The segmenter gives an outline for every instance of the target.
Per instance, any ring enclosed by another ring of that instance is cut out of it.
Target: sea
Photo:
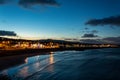
[[[6,76],[8,80],[120,80],[120,48],[106,48],[104,49],[95,49],[80,51],[64,51],[50,52],[45,55],[38,55],[30,57],[26,57],[24,60],[24,63],[20,64],[16,66],[13,66],[0,72],[0,75],[4,75]],[[3,79],[1,78],[1,80],[5,80]]]

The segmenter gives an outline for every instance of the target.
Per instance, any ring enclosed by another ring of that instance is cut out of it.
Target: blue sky
[[[112,16],[115,16],[120,15],[120,0],[56,0],[59,4],[60,2],[60,6],[40,5],[33,8],[35,9],[25,8],[23,7],[15,3],[18,3],[14,1],[14,3],[8,4],[1,4],[0,7],[0,30],[2,30],[15,31],[19,36],[26,37],[30,37],[49,38],[79,38],[88,32],[84,29],[87,27],[89,31],[93,30],[97,30],[99,32],[95,35],[97,35],[103,38],[104,37],[115,37],[120,36],[120,31],[119,33],[120,27],[118,26],[113,26],[112,28],[109,26],[95,26],[85,25],[86,22],[91,19],[100,19]]]

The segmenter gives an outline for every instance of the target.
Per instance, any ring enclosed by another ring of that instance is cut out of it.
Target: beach
[[[11,60],[13,59],[13,62],[18,61],[22,62],[5,69],[1,70],[0,73],[7,76],[13,80],[42,80],[61,80],[65,79],[72,80],[109,80],[118,80],[120,79],[119,74],[120,61],[119,48],[105,48],[103,49],[93,49],[81,51],[74,51],[76,50],[68,51],[62,51],[48,52],[44,53],[47,55],[38,55],[34,56],[24,57],[21,55],[18,59],[14,57]],[[18,60],[19,59],[21,60]]]
[[[2,70],[10,67],[13,66],[20,65],[18,64],[24,63],[24,59],[27,57],[29,57],[39,55],[46,55],[50,53],[50,52],[63,51],[73,51],[71,50],[76,51],[82,51],[90,49],[103,49],[101,48],[63,48],[59,49],[61,48],[57,48],[55,49],[24,49],[10,50],[0,50],[0,70]]]

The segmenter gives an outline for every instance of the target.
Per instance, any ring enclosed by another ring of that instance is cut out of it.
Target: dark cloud
[[[85,34],[81,37],[84,38],[94,38],[99,36],[91,33],[89,34]]]
[[[118,37],[108,37],[101,39],[81,39],[80,42],[85,43],[89,43],[102,44],[108,44],[106,43],[111,44],[120,44],[120,36]]]
[[[60,6],[60,4],[55,0],[19,0],[19,3],[18,4],[23,7],[26,8],[30,8],[36,5],[45,5],[56,6]]]
[[[0,30],[0,36],[17,36],[17,34],[16,33],[12,31],[8,31]]]
[[[81,40],[80,41],[80,42],[85,43],[97,44],[101,44],[106,43],[100,39],[83,39]]]
[[[100,32],[97,30],[90,30],[90,29],[86,27],[87,28],[83,28],[85,29],[81,32],[89,33],[90,35],[90,33],[93,34]]]
[[[94,19],[90,20],[85,23],[87,25],[96,26],[100,25],[104,26],[105,25],[116,26],[120,26],[120,16],[111,16],[111,17],[100,19]]]
[[[103,40],[108,42],[115,43],[119,43],[120,45],[120,36],[118,37],[111,37],[103,38]]]
[[[100,32],[97,30],[93,30],[90,32],[94,34]]]
[[[83,28],[86,30],[90,29],[86,27],[87,28]]]
[[[79,39],[75,38],[63,38],[64,40],[71,41],[79,41]]]
[[[89,30],[89,28],[85,28],[85,32],[84,30],[85,34],[81,37],[84,38],[94,38],[99,36],[95,34],[99,32],[96,30]]]
[[[0,0],[0,5],[7,4],[8,3],[13,4],[17,4],[18,6],[22,6],[23,8],[32,9],[38,9],[35,7],[40,5],[45,6],[60,6],[60,4],[55,0]]]

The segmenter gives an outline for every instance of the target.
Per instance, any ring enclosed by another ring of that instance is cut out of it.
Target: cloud
[[[94,34],[100,32],[96,30],[93,30],[90,32]]]
[[[63,38],[63,40],[70,41],[79,41],[79,39],[75,38]]]
[[[0,36],[17,36],[17,34],[16,33],[12,31],[8,31],[0,30]]]
[[[95,38],[99,36],[91,33],[89,34],[85,34],[81,37],[84,38]]]
[[[60,4],[55,0],[19,0],[18,4],[23,7],[26,8],[31,8],[36,5],[43,5],[56,6],[60,6]]]
[[[100,39],[81,39],[80,42],[83,43],[88,43],[95,44],[99,44],[106,43]]]
[[[31,10],[36,9],[37,9],[39,8],[35,6],[41,6],[39,5],[44,6],[52,6],[57,7],[61,5],[56,1],[58,0],[0,0],[0,5],[11,3],[9,4],[15,4],[21,7],[28,9],[33,9]]]
[[[108,37],[100,39],[81,39],[80,42],[84,43],[88,43],[101,44],[120,44],[120,36],[116,37]]]
[[[86,26],[82,32],[94,34],[94,33],[98,33],[100,31],[96,30],[91,30],[88,28]]]
[[[85,31],[82,31],[86,33],[81,37],[84,38],[95,38],[99,36],[95,34],[99,32],[98,30],[89,30],[89,28],[85,28]]]
[[[105,25],[116,26],[120,26],[120,15],[118,16],[113,16],[101,19],[92,19],[86,22],[85,24],[87,25],[96,26],[100,25],[104,26]]]
[[[103,38],[103,40],[111,43],[119,43],[120,45],[120,36],[118,37],[111,37]]]
[[[90,29],[86,27],[86,28],[83,29],[88,30]]]

